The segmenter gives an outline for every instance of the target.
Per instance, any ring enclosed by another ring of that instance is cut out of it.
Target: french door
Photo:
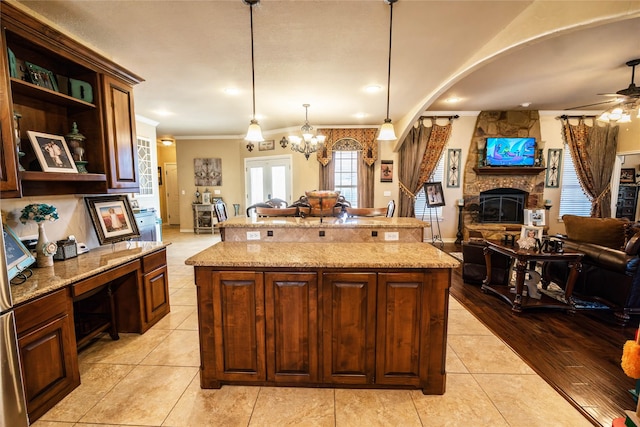
[[[274,198],[279,198],[291,203],[292,196],[291,156],[273,156],[257,158],[249,158],[245,159],[245,189],[247,206]]]

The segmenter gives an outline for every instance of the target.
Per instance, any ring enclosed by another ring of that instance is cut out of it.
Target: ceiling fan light
[[[377,140],[386,141],[391,141],[397,139],[395,132],[394,127],[390,119],[385,119],[385,123],[381,126]]]
[[[250,123],[245,140],[253,142],[260,142],[264,141],[261,130],[260,126],[257,121],[258,120],[253,119]]]
[[[603,112],[597,119],[597,120],[602,122],[607,123],[609,122],[609,116],[607,112]]]
[[[622,113],[620,120],[619,118],[618,123],[629,123],[631,122],[631,118],[630,114],[628,114],[624,113],[623,115]]]
[[[640,107],[639,105],[637,117],[636,118],[640,119]]]

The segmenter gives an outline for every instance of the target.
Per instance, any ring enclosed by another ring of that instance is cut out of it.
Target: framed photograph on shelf
[[[546,209],[524,209],[524,221],[526,225],[531,226],[542,226],[546,225]]]
[[[25,64],[28,70],[29,76],[32,83],[40,87],[52,90],[58,92],[58,87],[56,79],[52,72],[37,65],[25,61]]]
[[[107,196],[85,197],[85,202],[101,245],[126,240],[140,236],[139,231],[127,195],[109,195]]]
[[[635,168],[622,168],[620,172],[620,183],[636,183],[635,178],[636,172]]]
[[[381,160],[381,167],[380,182],[393,182],[393,160]]]
[[[273,140],[266,140],[258,143],[258,147],[259,151],[267,151],[274,150],[275,146],[275,141]]]
[[[424,190],[428,209],[429,208],[445,206],[445,202],[443,193],[442,184],[441,182],[428,182],[424,184]]]
[[[77,168],[66,142],[64,136],[55,135],[32,131],[27,131],[28,136],[41,167],[44,172],[78,173]]]

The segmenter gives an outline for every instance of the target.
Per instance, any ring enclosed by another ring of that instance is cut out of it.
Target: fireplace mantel
[[[507,167],[474,167],[473,170],[479,175],[537,175],[547,169],[544,167],[532,167],[528,166],[522,167],[516,167],[511,166]]]

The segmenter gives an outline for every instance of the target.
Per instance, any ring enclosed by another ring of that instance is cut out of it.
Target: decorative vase
[[[53,266],[53,256],[56,252],[57,246],[54,242],[50,242],[47,237],[44,226],[44,222],[38,222],[38,239],[36,247],[36,262],[38,267],[46,267]]]

